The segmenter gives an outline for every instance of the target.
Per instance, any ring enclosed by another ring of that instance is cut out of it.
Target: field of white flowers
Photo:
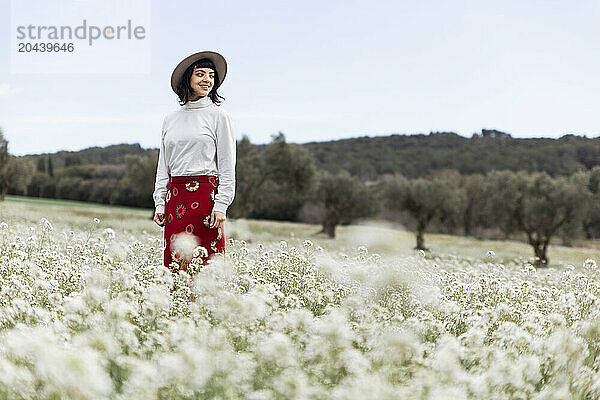
[[[582,263],[538,270],[526,262],[498,262],[493,251],[481,259],[424,253],[392,258],[379,256],[363,245],[341,251],[323,249],[316,239],[288,235],[284,240],[264,242],[238,239],[233,225],[226,225],[226,256],[217,258],[192,278],[184,273],[173,275],[162,266],[162,235],[145,213],[134,215],[142,221],[130,224],[125,210],[109,215],[47,206],[29,208],[12,203],[0,207],[0,399],[516,399],[600,399],[600,275],[595,258]]]

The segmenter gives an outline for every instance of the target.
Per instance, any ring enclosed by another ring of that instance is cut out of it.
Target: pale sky
[[[600,32],[600,1],[445,1],[441,0],[401,1],[212,1],[151,1],[149,31],[150,73],[120,73],[57,74],[41,72],[25,74],[11,74],[9,56],[0,57],[0,124],[9,142],[9,152],[20,155],[125,143],[140,143],[143,148],[158,147],[163,116],[179,106],[170,87],[170,74],[177,63],[186,56],[199,50],[214,50],[226,56],[229,72],[219,91],[226,99],[221,106],[231,114],[238,139],[245,133],[253,143],[267,143],[281,130],[289,142],[299,143],[355,137],[452,131],[467,137],[483,128],[503,130],[517,137],[559,137],[568,133],[598,137],[600,130],[598,95],[600,88],[600,54],[597,43]],[[11,0],[0,0],[0,54],[11,55]],[[59,16],[49,14],[48,23]]]

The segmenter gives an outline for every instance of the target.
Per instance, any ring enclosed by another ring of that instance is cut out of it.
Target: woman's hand
[[[154,219],[153,219],[159,226],[163,227],[165,222],[164,213],[155,213]]]
[[[212,229],[216,229],[222,226],[226,219],[226,217],[224,213],[217,211],[212,211],[210,219],[210,226]]]

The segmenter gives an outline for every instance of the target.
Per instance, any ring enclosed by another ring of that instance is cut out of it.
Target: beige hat
[[[219,53],[211,51],[202,51],[190,55],[183,59],[174,69],[171,78],[171,86],[174,92],[177,93],[177,88],[182,77],[186,69],[195,62],[203,58],[209,59],[214,63],[220,82],[215,84],[214,89],[217,89],[223,82],[227,72],[227,64],[225,58]]]

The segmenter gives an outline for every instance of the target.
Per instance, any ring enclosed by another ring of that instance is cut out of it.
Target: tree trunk
[[[323,220],[322,224],[323,226],[323,231],[327,233],[329,237],[334,238],[335,236],[335,229],[337,224],[339,223],[337,215],[338,214],[333,211],[326,211]]]
[[[470,212],[466,211],[464,215],[463,222],[464,235],[466,236],[470,236],[472,232],[471,229],[471,217]]]
[[[549,260],[546,254],[546,245],[544,244],[539,244],[537,245],[533,245],[535,254],[538,259],[536,261],[536,266],[542,267],[546,267],[548,264]]]
[[[527,232],[529,244],[533,247],[535,256],[538,258],[535,263],[536,267],[546,267],[549,262],[547,255],[547,250],[548,244],[550,239],[548,238],[544,240],[540,240],[539,236],[536,235],[535,239],[530,232]]]
[[[6,194],[7,192],[8,186],[6,183],[2,185],[2,190],[0,196],[0,201],[4,201],[5,199]]]
[[[416,246],[414,249],[418,250],[429,251],[429,249],[424,246],[424,235],[425,225],[423,222],[419,222],[417,227],[416,242]]]

